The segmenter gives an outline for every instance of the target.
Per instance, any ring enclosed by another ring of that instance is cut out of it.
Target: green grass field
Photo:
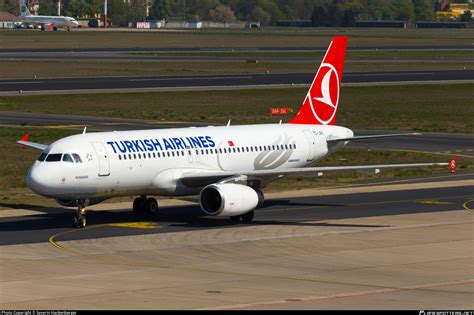
[[[164,121],[177,121],[211,123],[225,123],[230,119],[235,123],[269,123],[289,119],[281,116],[272,117],[268,115],[269,107],[289,107],[297,111],[308,88],[295,88],[231,90],[154,92],[142,93],[91,94],[67,95],[21,96],[0,96],[0,111],[12,111],[134,118]],[[338,115],[338,124],[354,129],[399,130],[474,133],[474,106],[472,106],[472,94],[474,84],[445,84],[443,85],[405,85],[357,87],[342,87]]]
[[[424,29],[367,29],[345,28],[276,28],[268,27],[261,30],[186,30],[131,31],[127,29],[119,30],[85,30],[77,29],[70,32],[42,32],[38,30],[0,30],[0,38],[1,48],[67,48],[71,49],[84,48],[155,48],[166,47],[179,48],[186,47],[209,48],[236,47],[326,47],[333,36],[338,35],[344,35],[349,36],[349,46],[370,46],[405,45],[409,46],[428,45],[471,45],[474,31],[470,29],[438,29],[434,30]]]

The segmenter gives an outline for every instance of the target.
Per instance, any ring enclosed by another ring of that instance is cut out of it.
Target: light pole
[[[107,14],[107,0],[105,0],[104,5],[104,28],[107,28],[108,27]]]
[[[58,0],[58,16],[61,16],[61,0]]]

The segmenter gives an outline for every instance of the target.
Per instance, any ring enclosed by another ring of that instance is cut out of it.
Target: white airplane
[[[318,176],[327,172],[380,170],[390,168],[441,166],[449,163],[429,163],[320,167],[307,167],[351,141],[398,136],[419,135],[415,133],[391,134],[356,137],[350,129],[335,125],[347,37],[334,37],[302,105],[298,113],[289,123],[253,125],[206,127],[86,133],[65,137],[49,145],[41,144],[28,141],[28,134],[16,143],[44,151],[30,168],[27,178],[27,184],[31,190],[38,194],[55,199],[60,205],[77,207],[77,214],[73,220],[74,227],[86,227],[85,207],[118,196],[138,196],[133,203],[133,211],[138,214],[155,214],[158,210],[157,200],[146,196],[172,196],[199,195],[200,208],[209,216],[228,216],[232,220],[253,221],[254,209],[261,207],[265,197],[261,190],[268,182],[292,175],[303,175]]]
[[[43,31],[46,29],[57,31],[58,27],[65,27],[69,31],[71,27],[78,27],[78,22],[74,18],[66,16],[50,16],[32,15],[25,4],[25,0],[20,0],[20,14],[19,19],[20,17],[21,22],[28,23],[41,26],[41,30]]]

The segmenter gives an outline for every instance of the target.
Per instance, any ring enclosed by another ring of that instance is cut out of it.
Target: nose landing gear
[[[73,219],[72,224],[74,228],[85,228],[87,223],[85,213],[86,213],[86,209],[83,202],[78,204],[77,214],[76,215]]]

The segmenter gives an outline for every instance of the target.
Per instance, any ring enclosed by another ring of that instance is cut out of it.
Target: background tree
[[[215,9],[211,10],[209,14],[210,20],[216,22],[222,22],[227,23],[236,21],[236,18],[233,11],[232,10],[229,6],[222,5],[218,5]]]
[[[79,17],[90,16],[92,12],[91,13],[91,8],[89,4],[84,0],[68,0],[64,5],[64,15],[76,17]]]
[[[167,19],[165,20],[169,19],[171,12],[171,6],[170,1],[172,0],[154,0],[153,4],[151,8],[150,15],[151,19],[158,20]]]
[[[121,0],[108,0],[108,17],[113,26],[127,26],[128,24],[128,18],[127,20],[128,12],[128,5]]]
[[[220,3],[218,0],[191,0],[193,1],[188,0],[187,5],[189,8],[188,14],[194,17],[194,20],[198,21],[201,20],[208,20],[210,11],[216,8]]]
[[[433,20],[434,16],[433,3],[431,0],[412,0],[413,2],[415,14],[415,19],[418,21],[429,21]]]
[[[397,20],[408,21],[413,21],[415,18],[415,13],[414,6],[412,0],[401,0],[398,9],[398,13],[396,17]]]
[[[271,14],[263,10],[261,7],[258,6],[254,8],[251,13],[248,20],[259,22],[262,24],[260,25],[267,25],[270,23],[271,19]]]
[[[146,4],[145,0],[130,0],[129,8],[128,13],[129,19],[132,23],[145,21],[146,9]]]
[[[314,26],[328,26],[330,25],[328,8],[327,4],[319,3],[318,3],[314,6],[311,18],[313,27]]]
[[[53,15],[57,15],[57,10],[55,1],[51,0],[42,0],[41,2],[40,0],[38,14],[41,15],[49,15],[49,16]]]
[[[102,11],[103,4],[103,0],[85,0],[89,6],[90,7],[90,11],[86,14],[83,15],[86,17],[97,17],[101,15]]]
[[[17,0],[4,0],[3,6],[3,10],[12,14],[18,16],[20,15],[19,8],[19,4]]]

